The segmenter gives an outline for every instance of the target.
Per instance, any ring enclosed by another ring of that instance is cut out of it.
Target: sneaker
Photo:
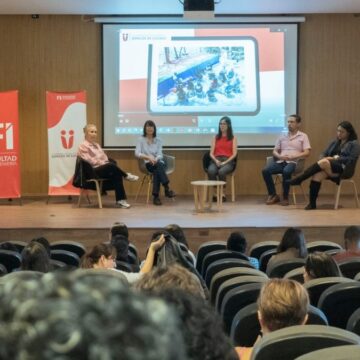
[[[161,201],[159,197],[154,197],[153,200],[153,204],[158,206],[162,205]]]
[[[127,173],[127,177],[126,175],[125,180],[133,182],[138,180],[139,178],[139,177],[130,173]]]
[[[289,200],[287,199],[283,199],[280,203],[281,206],[289,206]]]
[[[267,205],[272,205],[276,203],[280,202],[280,199],[278,195],[271,195],[273,196],[269,196],[266,202]]]
[[[126,202],[128,201],[124,200],[119,200],[118,202],[117,200],[117,205],[121,208],[128,209],[126,208],[130,208],[131,205]]]

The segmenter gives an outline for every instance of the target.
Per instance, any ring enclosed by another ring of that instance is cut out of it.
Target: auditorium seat
[[[50,259],[50,262],[51,270],[56,270],[64,268],[67,266],[64,262],[58,260],[52,259]]]
[[[303,278],[304,269],[303,267],[299,267],[289,271],[283,277],[285,278],[294,280],[302,284],[304,283],[304,276]]]
[[[225,250],[226,248],[226,242],[224,241],[208,241],[210,242],[206,242],[201,245],[200,246],[197,252],[196,259],[196,268],[199,273],[201,273],[203,260],[206,255],[211,252],[219,250]]]
[[[256,276],[247,275],[243,276],[238,276],[234,278],[229,279],[222,283],[218,290],[216,294],[215,303],[215,308],[220,314],[222,306],[223,305],[225,296],[232,290],[241,286],[248,284],[254,283],[258,283],[262,284],[268,281],[268,278],[267,278],[263,276]]]
[[[357,274],[354,278],[354,280],[359,281],[360,281],[360,272],[358,273]]]
[[[359,308],[360,300],[360,283],[355,281],[353,282],[349,282],[337,284],[330,287],[323,292],[319,299],[318,306],[326,315],[330,325],[345,329],[349,318],[356,309]]]
[[[356,275],[360,272],[360,257],[351,257],[353,258],[349,258],[339,261],[338,264],[343,276],[347,277],[351,279],[354,279]]]
[[[244,265],[242,266],[246,266],[246,263],[248,263],[248,267],[254,268],[250,263],[246,255],[243,254],[238,252],[227,250],[219,250],[211,252],[204,257],[202,265],[201,274],[204,278],[206,274],[207,269],[209,265],[218,260],[229,258],[236,259],[240,259],[244,261]]]
[[[80,264],[80,259],[78,255],[72,252],[66,250],[54,249],[56,250],[51,250],[51,259],[57,260],[62,262],[66,264],[68,266],[77,268]]]
[[[132,267],[131,264],[128,263],[123,261],[117,260],[116,261],[116,269],[119,270],[126,272],[134,272]]]
[[[298,325],[281,329],[270,333],[265,336],[259,341],[254,346],[251,358],[253,360],[267,360],[271,359],[282,360],[293,360],[302,355],[316,350],[344,345],[360,345],[360,337],[348,331],[330,326],[316,325]]]
[[[319,278],[313,279],[305,283],[304,286],[307,290],[309,295],[311,305],[317,306],[318,304],[319,299],[322,293],[327,289],[332,286],[341,283],[346,283],[355,281],[344,277],[322,277],[324,278]]]
[[[261,329],[260,324],[258,318],[258,307],[257,303],[253,303],[238,311],[233,320],[231,327],[230,337],[232,341],[235,346],[252,347],[260,333]],[[310,305],[308,311],[308,319],[306,324],[311,325],[328,325],[328,322],[324,313],[319,309],[315,307]]]
[[[259,270],[245,267],[232,267],[227,269],[220,271],[214,275],[211,281],[210,286],[210,300],[211,304],[215,305],[216,296],[219,289],[222,284],[226,281],[233,278],[240,276],[262,276],[267,278],[267,275]],[[229,261],[228,259],[224,261]]]
[[[285,274],[294,269],[299,268],[303,268],[305,264],[305,259],[299,259],[301,258],[297,259],[284,260],[277,262],[270,267],[268,267],[266,271],[267,275],[271,278],[282,278]]]
[[[28,245],[28,243],[23,241],[17,240],[9,240],[11,241],[7,241],[16,247],[18,252],[21,253],[24,248],[24,247]]]
[[[15,270],[20,268],[21,264],[21,256],[17,251],[5,250],[0,249],[0,264],[4,265],[7,270],[8,274]]]
[[[259,262],[259,269],[264,272],[266,272],[268,262],[273,255],[277,253],[277,249],[275,248],[265,251],[260,257]]]
[[[352,313],[347,323],[346,328],[348,330],[357,334],[358,335],[360,335],[360,305],[359,303],[359,308]],[[359,358],[360,360],[360,357]]]
[[[330,250],[343,250],[342,246],[334,242],[330,241],[312,241],[314,242],[307,243],[306,247],[307,247],[308,252],[311,253],[316,251],[323,252]]]
[[[252,257],[256,258],[259,260],[262,254],[266,251],[274,249],[278,249],[277,248],[279,244],[279,241],[261,241],[263,242],[254,243],[256,244],[252,245],[249,251],[249,256]]]
[[[324,360],[322,359],[331,360],[360,360],[360,345],[342,345],[344,346],[339,346],[327,348],[322,349],[311,352],[296,358],[295,360]]]
[[[66,250],[71,252],[77,254],[80,259],[84,254],[85,254],[86,250],[85,246],[80,243],[75,241],[63,240],[62,241],[58,241],[50,243],[51,250]]]
[[[131,243],[129,243],[128,247],[128,251],[131,252],[139,259],[138,255],[138,251],[135,245]]]
[[[7,274],[8,272],[6,267],[2,264],[0,264],[0,277],[1,277]]]
[[[253,282],[244,285],[238,286],[227,292],[222,302],[220,312],[223,320],[225,332],[230,335],[231,326],[234,318],[238,311],[250,304],[256,302],[264,282]],[[265,279],[260,277],[262,280],[258,281],[262,281]]]
[[[247,268],[251,270],[255,270],[254,268],[249,266],[249,261],[241,259],[233,258],[226,258],[228,259],[223,259],[217,260],[211,263],[208,267],[206,273],[204,277],[205,282],[209,290],[211,283],[211,281],[214,275],[223,270],[230,268],[238,267],[241,268]]]

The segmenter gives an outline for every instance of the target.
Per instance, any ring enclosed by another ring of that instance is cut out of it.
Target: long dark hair
[[[146,137],[146,128],[147,126],[155,128],[154,129],[153,137],[155,138],[156,136],[156,126],[154,122],[155,121],[149,120],[148,120],[144,123],[143,132],[143,137]]]
[[[348,137],[348,141],[357,140],[358,138],[357,134],[352,124],[348,121],[343,121],[338,124],[338,127],[341,127],[346,130],[349,135]]]
[[[220,123],[223,121],[225,121],[227,125],[227,140],[231,140],[234,138],[233,133],[232,127],[231,120],[228,116],[225,116],[220,119],[218,129],[218,133],[216,136],[216,138],[217,140],[221,138],[222,137],[222,133],[220,127]]]
[[[301,229],[291,227],[286,230],[279,245],[277,249],[277,253],[280,253],[285,251],[289,249],[290,248],[294,248],[298,250],[298,256],[301,258],[306,258],[307,256],[307,251],[305,239],[304,235]]]

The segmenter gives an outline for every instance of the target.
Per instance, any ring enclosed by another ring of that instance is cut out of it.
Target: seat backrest
[[[11,241],[7,241],[16,247],[18,252],[21,253],[22,251],[28,244],[27,242],[15,240],[9,240]]]
[[[248,347],[252,347],[258,337],[261,333],[261,329],[260,324],[258,318],[258,306],[256,302],[248,305],[239,310],[234,317],[232,323],[230,333],[230,337],[234,346]]]
[[[360,281],[360,272],[357,274],[356,275],[354,278],[354,280],[359,281]]]
[[[304,283],[304,276],[303,278],[304,269],[301,267],[288,271],[283,277],[287,279],[291,279],[296,281],[302,284]]]
[[[234,263],[234,267],[229,267],[217,272],[211,279],[209,291],[210,291],[210,300],[212,304],[215,304],[216,296],[219,288],[225,281],[238,276],[262,276],[267,278],[267,275],[259,270],[247,267],[240,267],[236,265],[236,262],[240,260],[236,259],[236,261],[227,259],[221,261],[230,264]],[[211,264],[208,270],[210,270]]]
[[[89,182],[88,180],[95,179],[99,178],[98,177],[95,172],[91,164],[87,161],[79,157],[77,157],[75,166],[75,170],[72,184],[74,187],[92,190],[95,190],[96,188],[95,184],[93,182]],[[104,190],[106,190],[105,186],[104,188],[103,186]]]
[[[342,345],[344,346],[339,346],[317,350],[306,354],[296,358],[296,360],[320,360],[324,359],[329,360],[356,360],[360,359],[360,345]]]
[[[289,271],[294,269],[303,267],[305,264],[305,259],[297,258],[295,259],[285,260],[277,262],[272,266],[267,269],[267,275],[271,278],[281,278]]]
[[[227,280],[220,286],[216,295],[215,303],[215,307],[218,312],[221,312],[224,300],[227,294],[232,290],[239,287],[247,284],[256,283],[264,283],[268,281],[268,280],[269,279],[262,276],[244,275],[246,276],[240,276]]]
[[[168,175],[174,172],[175,170],[175,158],[176,157],[165,154],[163,154],[163,159],[166,165],[166,174],[168,174]]]
[[[346,278],[354,279],[356,275],[360,272],[360,257],[352,257],[339,261],[338,264],[343,276],[348,277]]]
[[[17,251],[5,250],[0,249],[0,264],[4,265],[8,273],[9,273],[16,269],[20,268],[21,264],[21,256]]]
[[[131,243],[129,243],[128,246],[128,251],[131,252],[138,258],[138,253],[137,249],[135,245]]]
[[[306,247],[307,247],[308,252],[311,253],[316,251],[323,252],[330,250],[341,250],[343,249],[341,245],[331,241],[312,241],[314,242],[307,243]]]
[[[215,261],[208,266],[205,276],[205,282],[208,288],[210,288],[211,281],[214,276],[214,275],[223,270],[230,268],[236,267],[243,268],[247,268],[250,270],[256,270],[249,266],[249,264],[251,265],[248,260],[242,259],[233,258],[229,258],[227,259],[222,259]]]
[[[128,263],[123,261],[116,260],[116,269],[119,270],[126,272],[133,272],[133,270],[131,264]]]
[[[348,331],[329,326],[317,325],[298,325],[281,329],[270,333],[263,337],[260,341],[255,344],[250,360],[280,359],[293,360],[302,355],[315,350],[337,346],[352,344],[356,345],[360,344],[360,337]]]
[[[8,273],[7,269],[6,268],[3,264],[0,264],[0,277]]]
[[[309,305],[308,312],[308,318],[306,324],[311,325],[328,325],[328,321],[325,314],[318,308],[312,305]]]
[[[264,241],[255,244],[252,246],[251,247],[249,251],[249,256],[252,257],[259,259],[264,252],[270,250],[275,249],[278,247],[279,243],[279,241]]]
[[[353,177],[355,173],[358,157],[356,157],[356,159],[348,163],[343,170],[343,171],[340,178],[343,179],[349,179]],[[358,144],[356,144],[358,153],[359,153],[360,149],[360,145]]]
[[[76,254],[81,258],[85,253],[86,249],[84,245],[80,243],[75,241],[64,240],[62,241],[57,241],[50,244],[51,250],[55,250],[57,249],[62,250],[66,250],[72,252]]]
[[[358,309],[353,312],[348,321],[346,327],[346,329],[358,335],[360,335],[360,306]]]
[[[198,250],[196,257],[196,268],[200,273],[202,269],[202,265],[204,257],[209,253],[213,251],[226,249],[226,242],[224,241],[209,241],[211,242],[206,242],[201,245]]]
[[[243,261],[242,265],[246,267],[249,267],[254,268],[250,263],[248,259],[245,255],[238,252],[227,250],[218,250],[210,253],[206,255],[203,261],[201,273],[204,278],[205,278],[207,270],[209,266],[209,265],[218,260],[220,260],[230,258],[235,259],[239,259]]]
[[[318,304],[318,307],[325,313],[330,325],[345,329],[349,318],[356,309],[359,308],[360,300],[360,283],[354,281],[334,285],[325,290],[320,297]]]
[[[224,329],[227,334],[231,334],[230,333],[232,322],[235,316],[239,310],[252,303],[256,302],[261,288],[263,284],[261,283],[251,283],[237,287],[231,290],[225,295],[221,308],[221,314],[223,321],[224,325]]]
[[[80,263],[80,259],[78,255],[70,251],[66,250],[63,250],[57,249],[55,250],[51,250],[51,258],[65,263],[67,265],[74,267],[78,267]]]
[[[259,260],[259,269],[264,272],[266,272],[268,262],[273,255],[277,253],[277,249],[276,248],[272,248],[262,253]]]
[[[317,306],[318,304],[319,299],[322,293],[328,288],[339,283],[352,282],[353,280],[342,277],[323,277],[325,278],[321,278],[313,279],[304,284],[304,286],[307,290],[309,295],[311,305]]]

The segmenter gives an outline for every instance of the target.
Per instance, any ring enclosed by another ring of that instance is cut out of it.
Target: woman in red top
[[[235,165],[235,161],[237,154],[237,141],[236,137],[234,137],[232,129],[231,120],[229,117],[225,116],[220,119],[219,126],[218,134],[213,139],[210,152],[211,162],[209,166],[207,171],[209,180],[217,180],[226,181],[226,176],[232,172],[233,172]]]

